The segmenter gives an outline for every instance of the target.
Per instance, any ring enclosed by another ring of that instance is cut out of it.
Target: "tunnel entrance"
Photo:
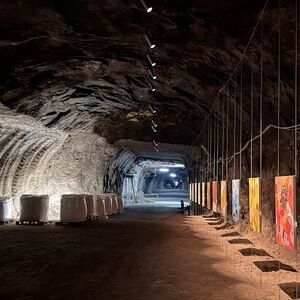
[[[182,162],[176,162],[156,161],[152,161],[144,162],[135,167],[127,173],[124,179],[122,196],[127,205],[131,205],[140,204],[173,207],[177,207],[180,205],[180,201],[184,201],[187,205],[189,201],[188,186],[188,175],[185,166]]]

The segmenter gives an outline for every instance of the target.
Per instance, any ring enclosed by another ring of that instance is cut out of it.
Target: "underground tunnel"
[[[298,0],[230,0],[226,1],[124,0],[22,0],[16,1],[0,0],[0,299],[103,299],[158,300],[173,299],[300,299],[299,208],[299,72]]]

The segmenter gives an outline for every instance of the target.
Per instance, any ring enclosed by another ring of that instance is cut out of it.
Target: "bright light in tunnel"
[[[178,176],[174,173],[172,173],[171,172],[170,177],[175,178]]]
[[[169,172],[169,169],[167,168],[160,168],[159,171],[165,173]]]

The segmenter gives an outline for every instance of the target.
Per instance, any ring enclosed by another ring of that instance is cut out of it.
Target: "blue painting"
[[[240,179],[236,179],[238,180],[232,180],[232,220],[234,224],[238,224],[240,220]]]

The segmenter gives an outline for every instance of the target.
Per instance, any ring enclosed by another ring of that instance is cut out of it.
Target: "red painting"
[[[295,191],[296,181],[295,176],[282,176],[275,178],[275,197],[276,219],[276,239],[277,243],[291,250],[295,250],[296,248],[295,242],[296,238],[295,218],[296,212],[295,201],[296,197],[295,196],[296,192]]]
[[[218,181],[213,181],[212,184],[212,194],[213,208],[213,212],[217,212],[218,208]]]

